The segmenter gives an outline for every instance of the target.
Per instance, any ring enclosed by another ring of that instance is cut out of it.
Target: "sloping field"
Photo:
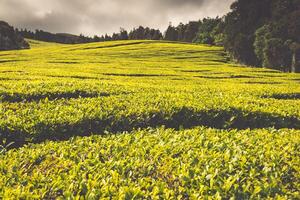
[[[27,198],[62,199],[83,196],[87,199],[111,198],[132,199],[151,199],[160,198],[197,199],[206,197],[221,198],[235,197],[239,199],[276,197],[289,198],[299,198],[300,178],[300,100],[300,75],[282,73],[272,70],[245,67],[230,62],[222,48],[188,44],[151,41],[125,41],[72,45],[63,45],[30,41],[32,50],[0,52],[0,145],[7,148],[0,150],[0,198]]]

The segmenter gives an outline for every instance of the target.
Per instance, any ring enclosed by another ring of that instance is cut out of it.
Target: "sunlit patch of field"
[[[0,149],[0,197],[64,198],[81,195],[89,199],[105,197],[138,198],[146,197],[177,198],[181,199],[200,198],[205,196],[247,198],[272,197],[295,198],[299,197],[300,177],[299,155],[300,101],[300,75],[283,73],[273,70],[245,67],[229,61],[222,48],[192,44],[155,41],[124,41],[71,45],[65,45],[32,41],[30,50],[0,52],[0,145],[14,150]],[[89,136],[74,139],[73,136]],[[131,133],[119,134],[125,131]]]

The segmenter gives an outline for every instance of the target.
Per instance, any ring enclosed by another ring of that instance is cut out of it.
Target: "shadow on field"
[[[138,42],[126,43],[116,44],[104,46],[91,47],[83,48],[83,50],[89,50],[96,49],[111,48],[115,47],[128,46],[140,44],[147,44],[147,42],[143,41],[142,42]]]
[[[229,76],[218,76],[220,77],[216,76],[193,76],[196,78],[213,79],[243,79],[256,78],[260,78],[262,77],[255,76],[239,75],[231,75]]]
[[[17,71],[11,70],[7,70],[3,71],[0,71],[0,73],[27,73],[25,71],[15,70]]]
[[[104,78],[93,77],[83,76],[71,76],[55,75],[46,75],[46,77],[57,78],[67,78],[74,79],[89,80],[108,80],[110,79]]]
[[[291,93],[289,94],[275,94],[262,96],[262,98],[271,98],[281,100],[299,100],[300,98],[300,93]]]
[[[198,111],[198,112],[186,107],[174,111],[172,115],[161,112],[155,112],[142,115],[121,116],[117,117],[113,114],[102,118],[94,118],[88,119],[84,118],[76,123],[65,122],[60,124],[48,124],[38,123],[30,130],[25,130],[20,127],[15,127],[9,128],[5,126],[0,127],[0,141],[4,140],[8,143],[13,142],[12,148],[20,147],[28,143],[40,143],[46,140],[53,140],[57,141],[62,140],[66,140],[74,136],[89,136],[97,133],[101,134],[106,132],[113,133],[117,133],[142,128],[165,126],[167,128],[173,128],[177,130],[183,128],[187,129],[197,126],[204,126],[219,129],[243,129],[266,128],[271,127],[278,128],[291,128],[300,129],[300,120],[294,117],[274,116],[268,113],[243,111],[238,109],[232,108],[228,110],[212,110]]]
[[[13,63],[18,62],[27,61],[29,60],[0,60],[0,63]]]
[[[180,60],[192,59],[196,59],[200,57],[198,56],[185,56],[181,57],[177,56],[178,57],[173,57],[173,59]]]
[[[58,64],[80,64],[80,62],[68,61],[51,61],[47,63]]]
[[[284,73],[280,71],[276,71],[269,69],[271,70],[267,70],[259,69],[257,70],[251,70],[251,72],[262,73],[270,73],[277,74],[281,74]]]
[[[164,74],[125,74],[109,73],[102,73],[102,75],[110,76],[114,76],[129,77],[173,77],[178,75]]]
[[[0,81],[29,81],[33,79],[21,78],[10,78],[0,77]]]
[[[247,84],[264,84],[271,85],[269,84],[275,85],[273,84],[279,85],[277,84],[282,84],[282,82],[269,82],[255,81],[250,81],[246,82],[243,83]]]
[[[211,70],[178,70],[182,72],[192,73],[196,73],[207,72],[211,72]]]
[[[66,99],[79,98],[87,98],[102,97],[106,97],[111,95],[109,93],[101,92],[101,93],[81,91],[77,90],[77,91],[68,92],[56,93],[35,94],[22,94],[16,93],[12,94],[8,93],[0,93],[0,101],[5,102],[15,103],[18,102],[26,102],[39,101],[48,98],[48,100]]]

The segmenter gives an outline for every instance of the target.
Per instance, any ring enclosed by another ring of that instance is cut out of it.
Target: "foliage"
[[[137,29],[133,29],[129,34],[129,39],[134,40],[161,40],[163,38],[162,33],[158,30],[147,28],[149,27],[144,28],[143,26],[139,26]]]
[[[223,34],[222,36],[223,30],[223,23],[222,19],[218,18],[205,18],[202,20],[200,25],[199,28],[197,37],[194,40],[194,42],[204,44],[217,45],[222,46],[223,40]]]
[[[29,47],[28,43],[24,40],[24,38],[20,36],[17,32],[16,33],[13,27],[12,27],[7,23],[3,21],[0,21],[0,50],[9,50],[24,49],[28,49]]]
[[[50,42],[54,42],[66,44],[75,44],[82,43],[97,42],[101,40],[102,39],[97,36],[93,38],[85,36],[81,34],[79,36],[71,34],[65,33],[57,33],[57,34],[41,30],[35,30],[35,32],[25,29],[16,29],[16,32],[21,35],[25,38],[29,39],[33,39],[41,41]]]
[[[232,11],[226,15],[225,20],[224,39],[225,49],[230,52],[232,56],[241,62],[249,65],[262,66],[274,69],[279,69],[283,71],[291,71],[296,72],[300,70],[300,67],[291,61],[296,57],[297,52],[290,49],[286,43],[299,43],[300,41],[299,33],[300,27],[299,21],[300,13],[300,0],[254,0],[250,1],[244,0],[239,0],[234,2],[231,7]]]
[[[16,29],[16,32],[26,38],[31,39],[48,42],[53,42],[65,44],[78,44],[83,43],[102,42],[106,41],[125,40],[129,40],[127,39],[134,40],[160,40],[163,38],[162,34],[159,30],[153,29],[147,28],[149,27],[144,28],[143,26],[139,26],[136,30],[135,28],[128,33],[128,31],[121,27],[119,33],[114,33],[111,35],[106,35],[90,37],[80,34],[79,36],[65,33],[56,33],[56,34],[41,30],[37,30],[34,32],[26,29],[22,29],[20,30]]]
[[[272,68],[274,68],[279,70],[286,71],[285,66],[289,66],[291,65],[287,63],[291,60],[287,59],[292,57],[291,56],[289,49],[280,38],[272,38],[266,41],[266,45],[264,49],[264,56],[265,58],[263,64],[265,67],[272,66]]]
[[[164,40],[173,41],[177,41],[178,39],[178,31],[177,33],[176,28],[171,25],[170,24],[165,33]]]
[[[255,39],[254,46],[256,55],[259,60],[260,63],[263,63],[265,59],[264,50],[266,47],[266,42],[271,38],[270,31],[270,26],[268,25],[264,25],[264,26],[258,29],[255,34]]]

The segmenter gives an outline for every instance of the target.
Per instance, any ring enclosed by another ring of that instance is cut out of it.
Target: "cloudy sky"
[[[137,26],[142,25],[161,29],[163,32],[171,21],[175,26],[180,22],[187,22],[191,20],[197,20],[207,16],[212,17],[217,16],[221,16],[229,11],[230,4],[235,0],[0,0],[0,20],[6,21],[12,25],[19,28],[40,29],[53,32],[60,33],[64,32],[78,34],[82,33],[86,35],[102,34],[116,32],[122,27],[126,29],[131,29]]]

